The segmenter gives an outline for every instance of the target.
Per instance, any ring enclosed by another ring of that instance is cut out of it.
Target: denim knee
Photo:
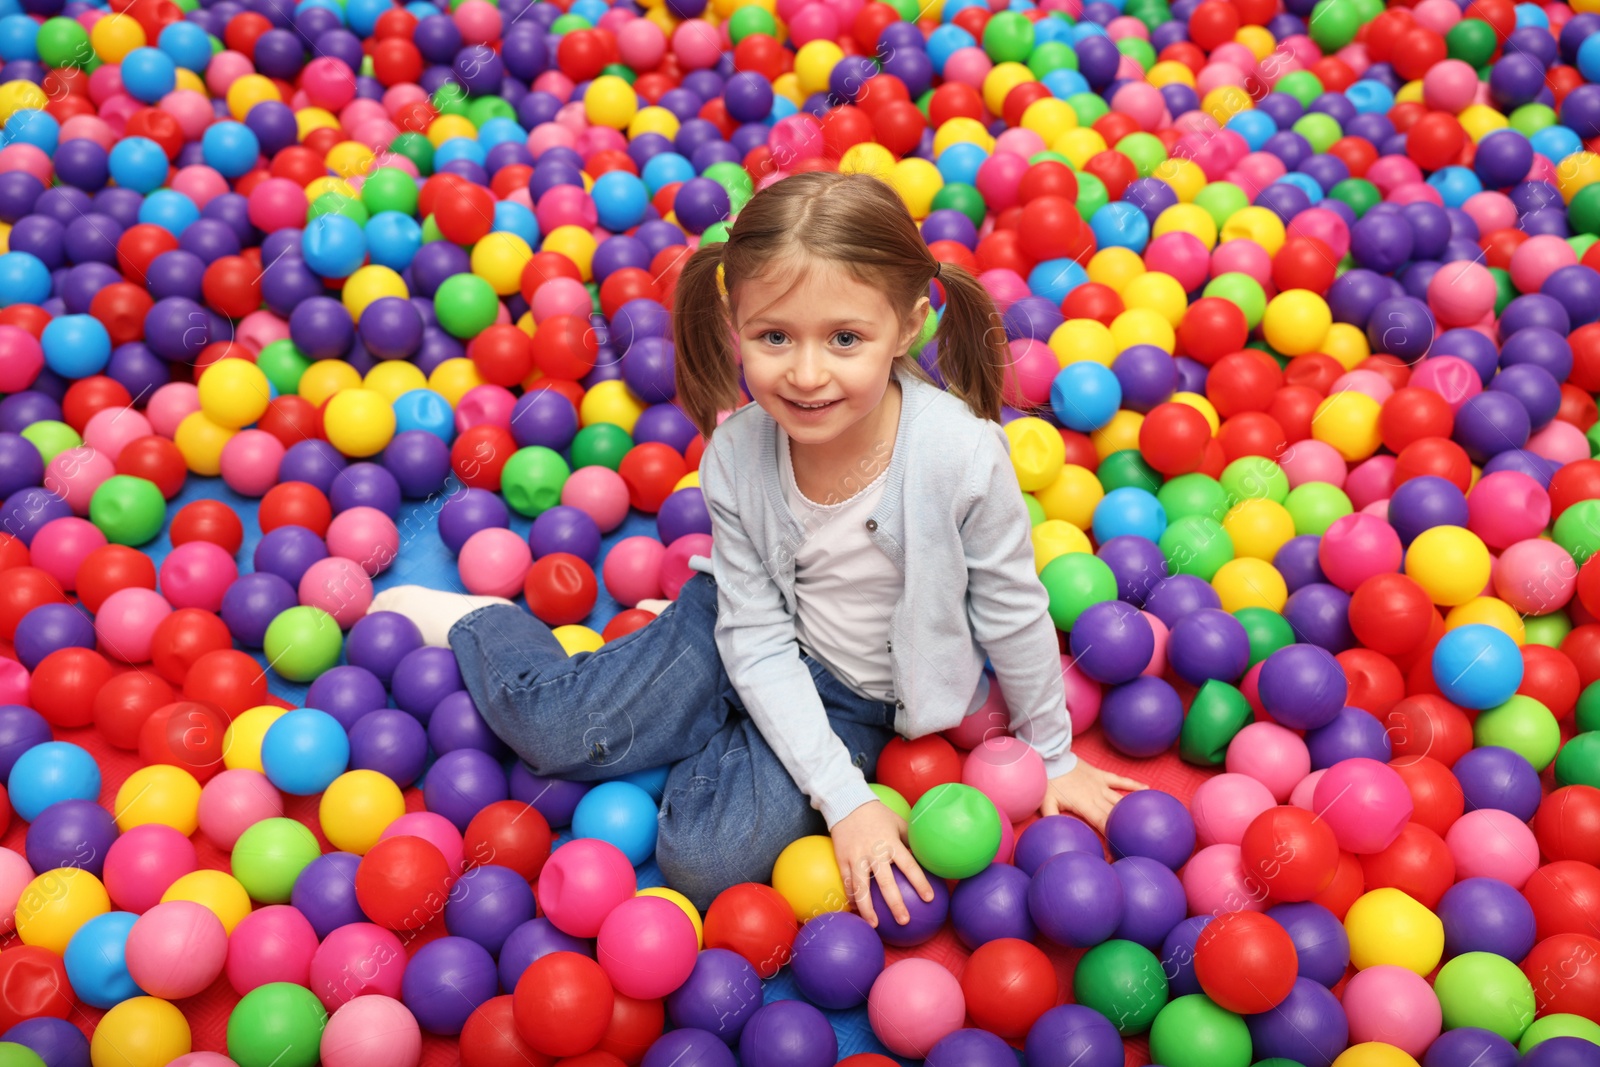
[[[668,885],[685,894],[702,913],[723,890],[745,882],[768,883],[778,854],[794,840],[808,832],[824,832],[804,826],[811,811],[796,812],[794,820],[777,820],[789,825],[768,827],[763,831],[746,819],[733,819],[716,803],[714,783],[698,789],[669,791],[659,815],[656,860]]]

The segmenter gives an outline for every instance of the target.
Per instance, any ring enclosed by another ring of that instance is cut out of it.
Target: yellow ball
[[[586,392],[580,404],[579,414],[581,425],[588,426],[597,423],[609,423],[620,427],[631,434],[646,406],[630,393],[622,380],[612,380],[597,383]]]
[[[1048,146],[1068,131],[1078,128],[1079,124],[1076,112],[1066,101],[1051,97],[1038,100],[1028,106],[1023,113],[1021,126],[1038,134]]]
[[[1164,318],[1175,328],[1181,321],[1188,306],[1186,294],[1178,280],[1167,274],[1157,271],[1149,271],[1129,280],[1120,292],[1126,308],[1140,308],[1152,311]]]
[[[152,823],[170,826],[187,836],[192,835],[198,827],[198,809],[201,787],[188,771],[172,765],[156,764],[140,768],[127,778],[117,794],[113,811],[120,831],[126,832],[136,826]]]
[[[1355,463],[1372,456],[1382,444],[1378,424],[1381,405],[1369,395],[1349,390],[1330,395],[1318,404],[1311,425],[1313,439],[1331,445],[1347,463]]]
[[[988,151],[993,148],[994,138],[981,123],[974,119],[963,117],[948,119],[935,131],[934,154],[936,161],[952,144],[963,143],[973,144]]]
[[[686,488],[700,488],[700,483],[698,470],[687,473],[674,484],[673,492]]]
[[[1382,1042],[1365,1042],[1349,1047],[1334,1060],[1331,1067],[1418,1067],[1417,1061],[1399,1048]]]
[[[1490,133],[1509,126],[1509,119],[1489,106],[1473,104],[1462,110],[1457,117],[1464,130],[1475,144]]]
[[[1222,227],[1219,236],[1219,242],[1223,243],[1238,239],[1249,240],[1261,246],[1269,255],[1275,255],[1287,238],[1284,224],[1277,214],[1266,208],[1251,206],[1240,210],[1230,217]]]
[[[552,230],[545,237],[541,245],[541,250],[555,252],[565,256],[578,268],[582,280],[588,283],[592,278],[592,263],[598,244],[591,231],[576,225],[563,225]]]
[[[1583,149],[1566,157],[1556,166],[1557,186],[1564,200],[1569,203],[1579,190],[1600,179],[1600,156]]]
[[[1275,350],[1285,355],[1293,356],[1318,351],[1332,323],[1331,311],[1323,298],[1307,290],[1293,289],[1279,293],[1268,302],[1261,324],[1264,337]]]
[[[190,69],[179,67],[176,72],[175,90],[191,90],[206,96],[210,95],[209,89],[200,75]]]
[[[91,1067],[161,1067],[192,1052],[192,1036],[189,1023],[183,1012],[168,1001],[148,996],[138,996],[120,1003],[108,1010],[96,1026],[90,1044]]]
[[[824,835],[812,835],[795,840],[783,850],[777,859],[772,873],[771,884],[789,903],[796,917],[802,924],[818,915],[845,910],[850,902],[847,898],[831,838]]]
[[[247,769],[265,774],[260,753],[266,731],[278,718],[287,713],[287,709],[269,705],[262,705],[247,710],[235,718],[225,731],[223,742],[223,761],[226,769]]]
[[[1119,353],[1110,329],[1098,320],[1090,319],[1071,319],[1058,326],[1051,334],[1048,343],[1062,367],[1081,361],[1091,361],[1109,367]]]
[[[409,289],[399,274],[388,267],[370,264],[358,269],[345,280],[341,296],[344,306],[354,319],[359,320],[361,313],[374,301],[385,296],[394,296],[404,299],[409,297]]]
[[[1159,88],[1175,84],[1194,89],[1197,85],[1194,73],[1186,64],[1175,61],[1162,61],[1154,64],[1146,74],[1146,80],[1152,85]]]
[[[1413,540],[1405,555],[1405,573],[1423,587],[1435,604],[1448,607],[1464,604],[1480,595],[1488,585],[1493,561],[1487,548],[1478,536],[1463,528],[1451,526],[1439,526],[1425,530]]]
[[[1192,160],[1177,158],[1169,158],[1158,165],[1152,176],[1162,181],[1172,188],[1178,197],[1180,203],[1191,203],[1207,183],[1204,173]]]
[[[223,448],[238,431],[215,424],[203,411],[195,411],[184,417],[175,432],[174,441],[190,471],[202,476],[213,477],[220,473],[220,459]]]
[[[1397,90],[1395,96],[1396,103],[1422,103],[1424,99],[1423,83],[1419,80],[1406,83]]]
[[[789,100],[797,106],[801,106],[804,102],[806,95],[800,87],[798,76],[791,71],[783,74],[772,83],[775,94]]]
[[[893,164],[887,178],[888,183],[899,195],[914,219],[925,219],[932,210],[933,199],[943,187],[943,177],[932,162],[918,158],[908,158]]]
[[[1049,563],[1060,556],[1072,553],[1093,553],[1093,547],[1089,539],[1081,529],[1068,522],[1054,519],[1048,519],[1032,528],[1030,535],[1033,547],[1036,573],[1041,573]]]
[[[1445,630],[1449,631],[1465,625],[1480,624],[1487,625],[1500,630],[1512,638],[1519,647],[1526,644],[1526,628],[1521,614],[1509,604],[1495,597],[1479,596],[1451,609],[1445,616]]]
[[[1117,411],[1109,423],[1089,435],[1101,460],[1118,451],[1137,449],[1139,432],[1145,417],[1141,414],[1127,409]]]
[[[1035,497],[1048,519],[1060,519],[1086,531],[1092,528],[1094,511],[1104,496],[1104,488],[1093,472],[1074,464],[1066,464],[1061,467],[1056,477],[1045,487],[1035,492]]]
[[[632,86],[622,78],[614,75],[602,75],[591,82],[585,93],[582,101],[586,118],[591,124],[619,130],[627,128],[639,110],[639,99]]]
[[[1345,370],[1353,370],[1371,354],[1368,342],[1363,330],[1351,324],[1335,322],[1331,325],[1323,341],[1321,351],[1338,361]]]
[[[1247,557],[1270,562],[1283,545],[1295,536],[1294,522],[1289,512],[1282,504],[1264,498],[1243,501],[1233,507],[1223,519],[1222,526],[1234,543],[1236,557]]]
[[[347,141],[337,144],[329,150],[325,158],[326,165],[342,178],[348,178],[368,173],[374,163],[375,157],[373,150],[366,145],[356,141]]]
[[[366,458],[384,450],[394,436],[396,421],[392,404],[384,395],[360,387],[342,390],[329,400],[323,417],[328,441],[344,455],[354,458]]]
[[[1065,443],[1060,431],[1041,418],[1029,416],[1013,420],[1004,427],[1004,432],[1010,443],[1010,458],[1022,489],[1027,493],[1049,486],[1059,474],[1065,461]]]
[[[646,133],[657,133],[670,139],[674,139],[682,125],[676,115],[668,109],[656,106],[648,106],[640,109],[631,121],[628,128],[628,138],[631,140]]]
[[[993,114],[998,115],[1003,112],[1005,98],[1015,86],[1038,80],[1032,71],[1024,64],[1012,61],[1006,61],[995,65],[984,77],[981,87],[981,93],[988,109]]]
[[[191,872],[179,878],[161,896],[161,903],[179,900],[201,904],[218,917],[228,935],[250,913],[252,906],[248,893],[240,882],[230,874],[219,870],[205,869]]]
[[[1345,927],[1350,943],[1352,964],[1359,970],[1378,965],[1392,965],[1405,968],[1425,977],[1439,964],[1444,948],[1444,930],[1440,918],[1413,898],[1398,889],[1384,887],[1364,894],[1352,904],[1345,918]]]
[[[498,295],[504,296],[519,292],[523,270],[533,257],[533,251],[523,238],[513,233],[496,231],[487,235],[473,246],[470,258],[472,272],[486,280]]]
[[[341,128],[337,117],[325,108],[307,107],[296,111],[295,116],[299,134],[302,139],[319,129],[329,129],[337,131]]]
[[[43,110],[50,101],[40,86],[34,83],[22,80],[14,80],[0,85],[0,123],[8,120],[16,111],[26,109]]]
[[[58,955],[63,954],[73,935],[88,921],[111,910],[108,893],[98,878],[88,871],[73,866],[42,872],[24,888],[16,906],[16,931],[23,944],[43,948]]]
[[[1282,612],[1289,594],[1284,577],[1267,560],[1253,557],[1238,557],[1223,564],[1213,577],[1212,584],[1220,597],[1222,610],[1232,613],[1248,607],[1264,608],[1276,612]]]
[[[147,38],[141,25],[129,15],[122,13],[108,14],[97,20],[89,32],[90,42],[96,54],[103,63],[120,64],[127,55],[138,48],[146,46]]]
[[[376,771],[359,769],[346,772],[335,779],[323,794],[319,806],[319,821],[324,834],[335,849],[364,856],[377,842],[383,830],[405,813],[405,801],[400,789],[393,780]]]
[[[258,421],[265,412],[271,399],[271,383],[256,364],[248,360],[230,357],[216,362],[201,373],[197,385],[200,409],[213,424],[229,429],[239,429]]]
[[[841,173],[856,173],[872,175],[881,179],[887,178],[894,168],[896,161],[892,153],[882,146],[873,142],[863,142],[849,147],[840,158],[839,169]]]
[[[269,78],[259,74],[247,74],[234,81],[228,88],[225,99],[229,112],[235,120],[243,122],[252,108],[259,103],[271,101],[281,101],[281,94]],[[304,136],[305,131],[301,131],[300,136]]]
[[[1152,238],[1162,236],[1167,233],[1178,232],[1188,233],[1196,237],[1208,250],[1216,248],[1218,231],[1216,222],[1204,208],[1192,203],[1179,203],[1163,210],[1152,227]]]
[[[1066,157],[1075,169],[1081,169],[1092,158],[1109,147],[1100,133],[1089,126],[1066,131],[1050,144],[1050,150],[1057,152]]]
[[[1185,391],[1180,391],[1173,394],[1171,398],[1172,402],[1184,404],[1201,413],[1210,427],[1213,436],[1219,432],[1221,423],[1219,416],[1214,406],[1209,399],[1197,393]]]
[[[1266,59],[1277,48],[1277,43],[1271,32],[1258,25],[1245,25],[1235,34],[1235,40],[1250,50],[1256,57],[1258,61]]]
[[[602,636],[591,628],[577,624],[559,626],[552,630],[552,634],[570,657],[581,652],[591,652],[599,650],[605,644]]]
[[[475,365],[469,358],[457,357],[441,362],[428,377],[428,389],[442,397],[453,409],[467,392],[483,383]]]
[[[340,391],[361,387],[361,376],[354,366],[342,360],[326,359],[312,363],[302,374],[297,387],[298,394],[314,407],[319,407]]]
[[[426,388],[427,381],[420,369],[408,361],[391,359],[379,362],[367,373],[362,383],[362,387],[386,397],[391,403],[412,390]]]
[[[1174,351],[1176,344],[1175,329],[1165,318],[1153,311],[1140,308],[1130,308],[1117,315],[1110,326],[1115,347],[1119,353],[1139,344],[1152,345],[1170,354]]]
[[[1148,271],[1140,255],[1127,248],[1114,246],[1095,252],[1085,269],[1090,282],[1108,286],[1119,293],[1134,280]]]
[[[477,129],[470,120],[463,116],[453,115],[441,115],[428,125],[425,135],[432,145],[437,148],[447,141],[455,138],[476,139]]]
[[[797,51],[794,58],[794,72],[798,78],[801,89],[807,96],[827,90],[832,69],[844,58],[844,52],[835,42],[819,38],[802,45]]]
[[[639,890],[636,895],[656,897],[670,901],[682,910],[694,926],[698,947],[704,948],[704,931],[702,917],[691,901],[680,892],[665,886],[658,886]]]

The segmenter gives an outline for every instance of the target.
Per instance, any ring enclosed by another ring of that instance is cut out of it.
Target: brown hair
[[[728,303],[721,294],[734,292],[742,280],[758,275],[774,264],[809,258],[842,264],[863,283],[879,288],[904,323],[937,275],[946,300],[935,336],[938,369],[950,392],[962,398],[979,418],[999,421],[1004,374],[1011,358],[1000,316],[986,289],[966,269],[934,259],[900,197],[885,183],[868,175],[816,171],[792,175],[756,193],[737,216],[726,242],[702,247],[689,258],[677,283],[673,317],[678,401],[693,423],[709,438],[719,413],[738,405],[739,388]],[[928,380],[914,353],[895,358],[901,371]]]

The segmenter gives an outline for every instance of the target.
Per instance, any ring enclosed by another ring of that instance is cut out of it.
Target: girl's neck
[[[891,465],[902,405],[902,390],[898,380],[892,376],[882,399],[873,412],[827,443],[803,445],[789,439],[790,458],[797,486],[803,495],[814,501],[825,501],[841,496],[847,497]]]

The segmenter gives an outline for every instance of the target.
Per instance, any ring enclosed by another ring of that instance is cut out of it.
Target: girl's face
[[[903,324],[881,291],[858,280],[840,264],[813,260],[794,269],[747,280],[738,287],[734,326],[750,397],[769,413],[797,445],[820,445],[836,440],[878,411],[888,389],[893,360],[906,352],[920,332],[928,301],[921,301]]]

